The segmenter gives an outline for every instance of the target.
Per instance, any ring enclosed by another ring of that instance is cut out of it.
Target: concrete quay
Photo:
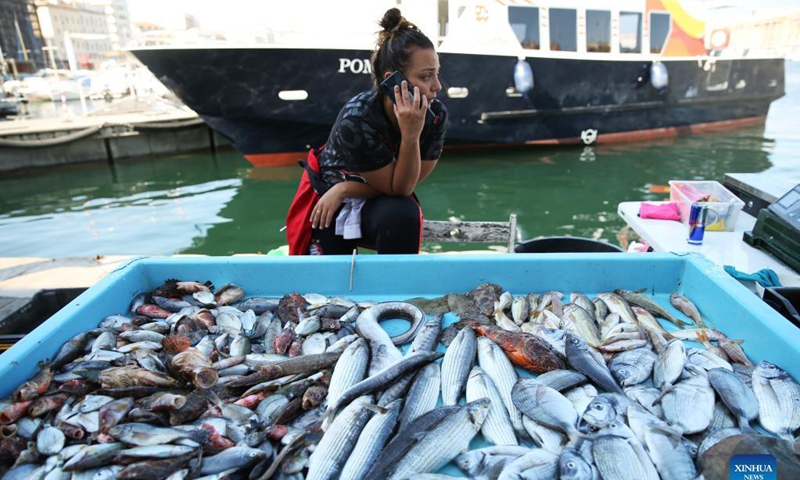
[[[12,121],[0,122],[0,172],[100,161],[112,163],[136,157],[164,155],[201,150],[214,151],[217,147],[230,144],[206,125],[196,113],[185,107],[178,107],[167,109],[154,109],[146,103],[137,104],[137,99],[127,99],[109,111],[97,111],[85,116],[33,119],[20,119]]]

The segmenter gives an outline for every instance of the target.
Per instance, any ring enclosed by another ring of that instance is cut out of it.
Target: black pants
[[[376,250],[380,254],[417,254],[420,248],[422,225],[422,213],[419,204],[411,197],[381,195],[367,200],[361,211],[361,239],[346,240],[341,236],[335,234],[335,221],[341,208],[337,212],[328,228],[313,230],[310,249],[310,253],[323,255],[350,254],[359,246]]]

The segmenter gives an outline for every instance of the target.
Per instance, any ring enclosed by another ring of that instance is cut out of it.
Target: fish
[[[359,382],[344,391],[336,401],[330,405],[326,414],[328,416],[335,416],[342,407],[361,395],[374,391],[390,383],[408,372],[418,368],[426,364],[441,358],[443,354],[436,352],[419,352],[407,357],[406,358],[382,371]]]
[[[469,374],[466,392],[466,402],[472,402],[482,398],[488,398],[490,402],[489,409],[481,429],[482,434],[485,440],[495,445],[519,445],[508,412],[494,383],[488,375],[478,366],[474,366]]]
[[[539,423],[559,430],[567,434],[572,441],[578,437],[577,425],[578,415],[572,403],[558,391],[537,382],[533,379],[520,379],[515,385],[512,391],[512,400],[522,413]]]
[[[419,370],[414,377],[408,393],[403,400],[403,407],[398,419],[399,427],[403,428],[417,418],[434,409],[437,405],[441,388],[441,373],[439,363],[433,362],[426,365]]]
[[[680,328],[691,325],[692,324],[679,319],[670,313],[663,307],[648,296],[627,290],[621,289],[617,289],[613,291],[631,304],[634,304],[646,309],[654,315],[661,317]]]
[[[529,447],[515,446],[492,446],[468,451],[457,456],[454,460],[454,462],[458,468],[471,478],[483,478],[493,476],[490,472],[497,472],[497,475],[507,463],[520,457],[530,451]]]
[[[279,301],[276,313],[284,326],[290,323],[296,325],[303,319],[308,316],[307,301],[299,293],[293,292],[282,297]]]
[[[696,306],[692,301],[676,292],[673,292],[670,296],[670,303],[677,309],[691,319],[692,319],[696,327],[701,328],[707,328],[707,326],[704,322],[700,313]]]
[[[406,428],[402,429],[391,439],[375,462],[363,478],[367,480],[385,479],[385,471],[393,466],[425,435],[445,419],[450,417],[462,410],[464,406],[441,406],[419,417],[408,424]]]
[[[567,334],[566,347],[567,358],[570,364],[577,370],[596,382],[600,387],[609,392],[613,392],[624,394],[624,392],[620,386],[613,378],[602,356],[575,335]]]
[[[609,426],[605,427],[592,442],[591,451],[597,468],[603,480],[625,480],[634,478],[644,480],[659,480],[659,475],[655,467],[641,444],[623,423],[612,422]]]
[[[786,440],[794,441],[792,435],[800,426],[800,386],[796,380],[778,366],[763,359],[752,373],[752,387],[758,402],[759,412],[759,422],[766,430]]]
[[[363,428],[371,417],[373,412],[364,406],[372,402],[372,398],[369,394],[356,399],[345,408],[341,412],[332,423],[309,458],[308,480],[324,480],[338,478],[350,454],[356,445]]]
[[[442,325],[443,315],[436,315],[434,318],[429,320],[420,327],[415,336],[409,348],[406,352],[406,356],[419,351],[432,351],[436,349],[442,329]]]
[[[583,339],[586,344],[596,348],[601,344],[600,333],[594,320],[593,315],[579,305],[573,304],[569,304],[563,308],[564,317],[562,321],[570,321],[575,327],[575,333]]]
[[[745,384],[736,374],[723,368],[715,368],[707,371],[708,379],[711,385],[717,393],[722,401],[736,418],[739,429],[744,433],[758,433],[750,426],[750,422],[754,420],[759,414],[759,406],[758,401],[751,387]]]
[[[499,285],[489,283],[485,283],[480,285],[466,295],[473,303],[479,313],[484,316],[490,318],[494,316],[496,303],[499,299],[499,295],[502,289]],[[453,309],[451,304],[451,308],[455,313],[457,309]],[[459,315],[462,319],[463,319],[463,315]],[[450,299],[448,299],[448,303],[450,304]]]
[[[498,480],[510,480],[520,478],[530,478],[534,479],[557,478],[559,467],[559,456],[544,449],[532,449],[531,451],[506,464],[498,476]]]
[[[558,369],[562,369],[566,366],[558,353],[551,346],[534,335],[522,333],[508,332],[498,328],[487,325],[472,324],[471,328],[476,332],[494,341],[506,354],[512,363],[532,373],[539,374]]]
[[[346,348],[337,361],[336,367],[333,371],[328,389],[327,400],[328,405],[335,404],[341,394],[351,387],[365,378],[367,372],[369,360],[369,352],[366,340],[359,338]]]
[[[385,330],[379,325],[379,321],[386,318],[394,318],[401,316],[408,318],[412,312],[421,312],[417,321],[421,323],[425,315],[418,307],[400,302],[385,302],[362,312],[356,320],[356,329],[359,335],[368,341],[372,357],[369,368],[369,375],[373,375],[396,363],[402,359],[403,355]],[[412,326],[411,330],[420,325]]]
[[[660,353],[653,367],[653,382],[655,387],[662,390],[667,386],[673,384],[680,376],[687,361],[686,349],[682,341],[675,339],[669,341]]]
[[[444,405],[455,405],[461,397],[462,393],[466,387],[468,378],[476,357],[477,347],[474,331],[465,328],[461,330],[448,348],[443,358],[441,370],[442,401]]]
[[[622,352],[614,356],[609,364],[609,370],[618,383],[623,387],[640,384],[644,382],[652,376],[653,369],[658,357],[653,351],[646,348],[638,348]]]
[[[13,397],[16,402],[30,401],[35,399],[46,392],[53,378],[54,374],[50,367],[50,362],[43,362],[39,364],[40,370],[35,376],[18,387],[13,393]]]
[[[460,453],[467,449],[471,441],[480,429],[486,418],[490,404],[490,400],[483,398],[460,407],[451,415],[445,418],[429,431],[391,468],[386,476],[387,480],[396,480],[415,474],[435,472],[441,468]]]
[[[372,416],[362,430],[354,447],[349,455],[341,472],[339,480],[358,480],[364,477],[375,462],[379,457],[398,421],[403,400],[397,399]],[[438,369],[438,364],[432,363],[427,366],[434,366]]]
[[[682,434],[688,434],[700,432],[706,429],[710,424],[714,414],[715,394],[707,378],[698,373],[667,388],[660,401],[664,412],[664,419],[676,430]]]
[[[509,415],[510,420],[515,430],[520,433],[524,431],[524,427],[522,423],[521,413],[518,408],[514,405],[511,394],[514,385],[518,379],[518,374],[509,360],[500,347],[491,340],[485,337],[477,337],[477,357],[479,366],[483,369],[493,382]]]

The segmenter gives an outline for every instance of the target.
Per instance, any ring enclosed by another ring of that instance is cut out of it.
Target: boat
[[[726,51],[726,31],[706,32],[698,2],[679,2],[672,0],[622,0],[602,8],[587,0],[476,0],[443,0],[438,3],[449,14],[446,35],[429,37],[438,42],[443,90],[439,97],[449,109],[449,124],[446,139],[447,148],[484,148],[502,145],[587,144],[633,141],[764,123],[771,103],[784,95],[784,58],[765,56],[745,56]],[[227,139],[255,166],[291,165],[327,140],[328,132],[344,102],[369,87],[371,43],[346,41],[335,35],[326,35],[327,41],[315,44],[274,42],[254,45],[163,46],[134,48],[131,52],[207,124]],[[436,30],[438,24],[417,19],[413,12],[434,11],[411,0],[402,2],[403,13],[425,31]],[[373,27],[387,7],[386,2],[364,0],[358,8],[371,9]]]

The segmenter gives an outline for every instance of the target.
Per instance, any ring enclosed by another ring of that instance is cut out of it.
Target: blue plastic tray
[[[781,366],[796,378],[800,378],[800,331],[718,267],[701,256],[666,254],[531,254],[499,255],[476,255],[359,256],[356,261],[352,293],[349,289],[351,257],[225,257],[151,258],[134,260],[115,271],[81,295],[0,357],[0,397],[6,396],[38,370],[37,362],[54,356],[62,344],[78,333],[94,328],[107,315],[125,313],[135,294],[153,289],[169,278],[204,281],[211,280],[217,287],[231,281],[242,285],[247,295],[279,296],[293,291],[349,296],[355,299],[394,300],[418,296],[437,297],[450,292],[465,292],[484,282],[494,282],[516,295],[548,290],[579,291],[590,295],[619,288],[634,290],[645,288],[664,306],[672,310],[668,298],[671,292],[678,291],[688,296],[717,328],[732,338],[745,340],[744,349],[754,362],[767,359]]]

